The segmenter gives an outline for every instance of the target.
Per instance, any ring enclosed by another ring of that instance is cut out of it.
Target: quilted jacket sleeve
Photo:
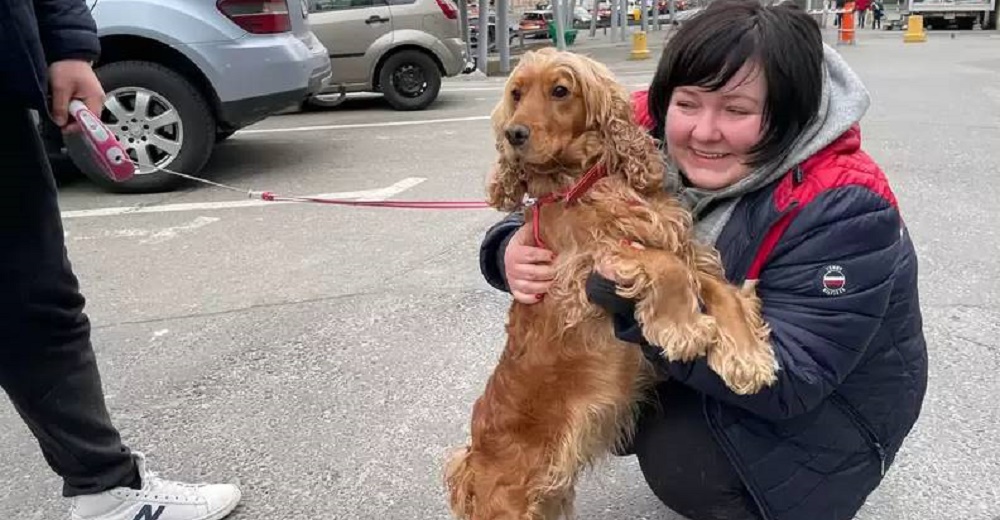
[[[480,269],[487,282],[496,289],[509,292],[509,288],[505,279],[504,256],[507,246],[512,236],[524,224],[524,214],[519,211],[510,214],[494,225],[487,231],[480,248]]]
[[[740,396],[730,391],[702,359],[688,363],[659,361],[662,370],[672,377],[706,394],[772,420],[787,418],[808,412],[820,404],[844,379],[864,354],[867,346],[879,328],[887,310],[902,242],[901,221],[897,210],[883,198],[861,187],[848,187],[827,191],[807,205],[788,228],[761,273],[758,292],[762,299],[764,317],[772,329],[772,341],[780,365],[777,383],[751,396]],[[643,343],[633,319],[625,323],[620,318],[616,323],[619,337],[628,341]]]
[[[35,9],[40,36],[47,63],[68,59],[78,59],[93,61],[99,57],[100,49],[96,26],[85,0],[33,0]]]

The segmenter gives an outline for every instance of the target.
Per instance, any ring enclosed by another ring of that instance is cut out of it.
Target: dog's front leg
[[[599,262],[614,273],[618,295],[636,301],[636,317],[647,341],[663,349],[667,358],[672,361],[690,361],[707,353],[708,346],[716,340],[715,321],[711,316],[701,313],[696,274],[677,256],[661,250],[638,248],[630,244],[622,244]]]
[[[709,367],[720,376],[728,387],[737,394],[752,394],[775,382],[777,368],[776,357],[769,339],[769,330],[760,313],[760,302],[755,293],[755,283],[749,283],[740,289],[709,275],[702,275],[702,293],[707,310],[716,320],[719,337],[709,350],[707,360]]]

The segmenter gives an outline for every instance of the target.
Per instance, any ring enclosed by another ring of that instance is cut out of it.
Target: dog
[[[753,393],[775,381],[775,358],[752,284],[739,288],[726,283],[718,253],[693,241],[693,217],[662,189],[665,166],[656,141],[635,122],[627,92],[604,65],[577,53],[545,49],[526,53],[506,82],[504,94],[491,115],[499,158],[487,186],[488,204],[501,211],[514,211],[529,197],[524,218],[531,224],[536,242],[556,253],[554,282],[541,300],[531,306],[514,301],[508,315],[506,347],[473,410],[469,445],[454,451],[446,462],[444,478],[453,515],[466,520],[549,520],[572,517],[575,488],[582,471],[631,440],[637,408],[654,378],[652,368],[637,346],[617,340],[609,314],[589,301],[584,286],[595,266],[608,265],[614,270],[617,294],[635,301],[636,317],[648,342],[661,347],[667,360],[690,361],[702,356],[736,394]]]

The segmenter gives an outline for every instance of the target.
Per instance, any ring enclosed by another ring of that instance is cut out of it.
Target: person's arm
[[[490,228],[486,233],[480,247],[480,270],[488,284],[501,291],[510,292],[505,273],[504,256],[508,245],[515,232],[524,224],[524,214],[519,211],[510,214]]]
[[[889,303],[902,242],[901,221],[897,210],[878,195],[858,187],[839,189],[822,196],[804,208],[782,238],[761,275],[757,290],[763,302],[762,314],[772,330],[771,341],[780,366],[775,384],[753,395],[741,396],[730,391],[702,358],[688,363],[657,360],[660,370],[694,389],[772,420],[784,419],[808,412],[820,404],[846,377],[865,353],[867,346],[881,325]],[[620,314],[615,316],[616,334],[621,340],[645,344],[634,318]],[[832,289],[838,268],[845,279],[842,293]],[[657,349],[646,344],[643,349],[648,358],[655,358]]]
[[[80,99],[94,114],[100,114],[105,96],[101,85],[91,67],[100,55],[100,46],[95,23],[84,0],[33,0],[44,54],[49,67],[48,75],[51,92],[51,104],[50,111],[53,121],[65,132],[77,132],[77,123],[69,119],[68,110],[71,99]]]
[[[49,64],[65,60],[77,60],[93,62],[99,58],[100,48],[95,21],[91,15],[85,0],[33,0],[38,24],[39,33],[46,59]]]

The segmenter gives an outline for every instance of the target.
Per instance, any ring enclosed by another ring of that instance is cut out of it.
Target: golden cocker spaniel
[[[646,339],[672,361],[691,361],[701,355],[735,393],[751,393],[775,381],[775,359],[752,285],[739,289],[726,282],[717,252],[693,241],[691,216],[663,189],[664,163],[655,141],[634,121],[627,93],[605,66],[579,54],[546,49],[525,54],[507,81],[505,91],[492,116],[499,161],[487,187],[490,205],[504,211],[517,210],[526,194],[533,198],[524,212],[539,245],[557,252],[555,281],[543,299],[531,306],[514,301],[509,311],[506,347],[473,410],[470,444],[451,454],[444,472],[452,511],[457,517],[470,520],[550,520],[571,515],[575,487],[582,470],[631,438],[636,406],[652,380],[652,369],[639,348],[616,339],[608,313],[588,300],[584,283],[597,264],[610,263],[616,276],[618,294],[636,301],[636,316]],[[629,247],[627,240],[641,244],[643,250]]]

